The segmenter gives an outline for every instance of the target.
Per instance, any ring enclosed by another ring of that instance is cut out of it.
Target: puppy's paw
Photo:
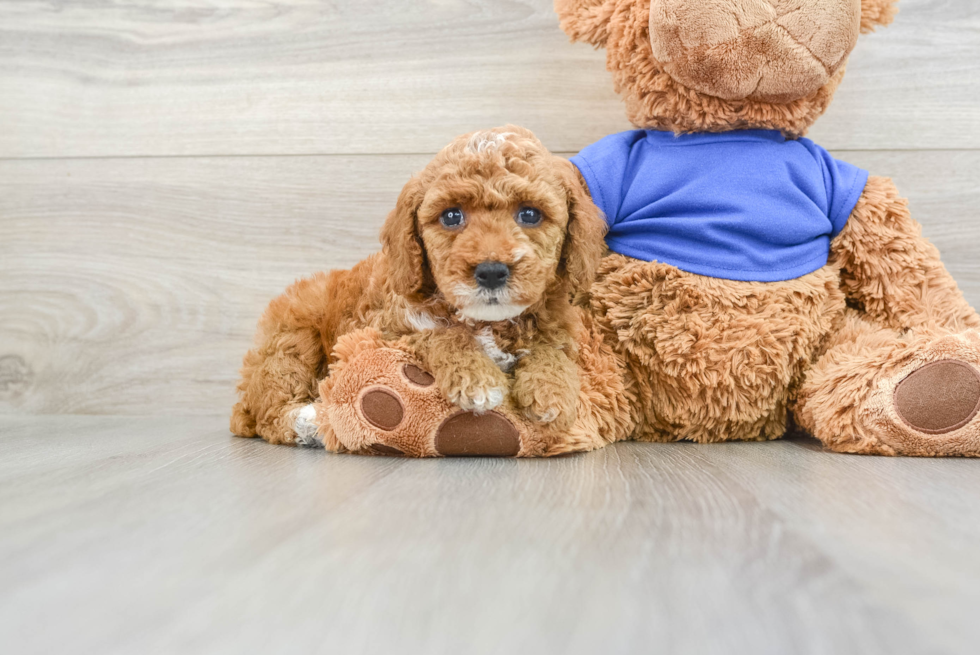
[[[576,409],[564,410],[556,406],[537,406],[533,403],[531,407],[524,408],[524,414],[531,420],[538,423],[547,424],[559,431],[566,431],[570,429],[574,423],[577,417]]]
[[[294,411],[294,422],[295,442],[297,446],[314,448],[316,447],[323,448],[324,444],[322,438],[319,433],[319,429],[315,422],[316,412],[313,404],[309,404],[299,409]]]
[[[541,380],[533,380],[518,375],[512,395],[515,404],[530,420],[544,424],[549,424],[554,428],[561,431],[569,430],[577,417],[577,390],[570,385],[556,382],[545,382]]]
[[[466,386],[454,389],[447,394],[448,399],[454,404],[464,410],[475,412],[479,414],[495,409],[501,405],[506,394],[506,388],[495,386],[486,387],[478,385],[466,385]]]
[[[463,410],[481,413],[495,409],[502,404],[507,393],[506,378],[495,369],[487,375],[480,375],[478,371],[460,368],[436,376],[443,394],[452,403]]]

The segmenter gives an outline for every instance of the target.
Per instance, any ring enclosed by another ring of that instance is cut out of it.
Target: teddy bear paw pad
[[[420,387],[427,387],[432,386],[435,382],[434,376],[419,367],[412,364],[404,364],[402,371],[403,375],[412,383]]]
[[[463,456],[487,456],[508,457],[517,456],[521,447],[519,431],[507,418],[495,412],[478,414],[473,412],[463,411],[451,415],[441,424],[436,433],[434,445],[437,452],[446,457]]]
[[[402,450],[385,444],[376,443],[369,447],[369,450],[374,454],[390,456],[401,456],[406,454]]]
[[[374,387],[367,389],[360,397],[360,411],[365,420],[374,426],[382,430],[389,431],[395,430],[403,421],[405,414],[404,406],[397,394],[390,390],[382,387]]]
[[[382,387],[374,387],[365,391],[361,397],[360,404],[360,413],[367,422],[379,429],[389,432],[396,430],[403,422],[405,417],[405,410],[404,403],[395,391]],[[405,364],[402,368],[402,374],[407,381],[415,386],[423,388],[432,386],[435,382],[435,378],[423,369],[413,364]],[[390,445],[376,442],[367,449],[373,454],[388,455],[405,455],[405,451]]]
[[[894,402],[896,412],[908,426],[921,433],[939,435],[952,432],[967,425],[980,411],[980,375],[971,365],[955,360],[943,360],[930,363],[909,374],[895,389]]]

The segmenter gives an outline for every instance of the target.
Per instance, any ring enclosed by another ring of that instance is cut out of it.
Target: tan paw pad
[[[479,414],[463,411],[451,415],[440,425],[436,433],[434,445],[437,452],[446,457],[478,456],[512,457],[517,455],[521,448],[520,432],[507,418],[495,412]]]
[[[431,387],[435,382],[434,376],[421,368],[413,364],[405,364],[402,368],[402,373],[409,382],[420,387]]]
[[[894,396],[895,409],[901,419],[911,428],[921,433],[939,435],[952,432],[968,424],[980,410],[980,375],[971,365],[955,360],[943,360],[930,363],[914,371],[896,386]]]
[[[382,387],[372,387],[365,390],[360,399],[360,411],[365,420],[379,429],[387,431],[393,431],[401,424],[405,414],[405,410],[401,399],[393,392]]]

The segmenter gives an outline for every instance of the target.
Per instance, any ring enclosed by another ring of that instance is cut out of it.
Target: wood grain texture
[[[377,231],[405,181],[429,160],[426,156],[323,157],[66,160],[0,162],[0,412],[163,415],[173,413],[210,414],[230,408],[238,368],[263,307],[293,280],[321,269],[349,267],[378,248]],[[913,212],[942,251],[947,264],[973,304],[980,307],[980,266],[974,252],[980,232],[976,208],[980,206],[980,152],[835,153],[875,172],[892,176],[911,200]]]
[[[980,637],[980,563],[975,556],[980,522],[980,461],[864,458],[823,453],[811,440],[742,444],[621,444],[589,455],[534,461],[487,459],[426,461],[330,455],[228,437],[222,419],[67,417],[0,417],[0,643],[11,653],[367,653],[494,653],[853,654],[971,653]]]
[[[63,2],[22,0],[0,4],[0,158],[161,155],[433,153],[456,134],[514,121],[536,131],[553,150],[573,151],[627,126],[620,100],[614,95],[603,52],[569,42],[558,28],[551,0],[474,0],[337,2],[220,0],[162,3],[151,0]],[[980,3],[902,0],[902,14],[894,26],[862,38],[834,106],[812,135],[827,148],[956,149],[980,147]]]
[[[233,380],[261,312],[270,299],[297,278],[325,268],[348,267],[378,248],[377,230],[403,184],[428,157],[339,158],[262,158],[25,161],[0,163],[0,357],[7,356],[30,382],[0,400],[6,411],[89,413],[168,413],[180,406],[191,412],[214,413],[230,406]]]
[[[545,461],[357,459],[230,438],[225,428],[238,366],[264,304],[295,278],[324,268],[349,266],[377,248],[377,231],[408,176],[457,133],[513,121],[531,127],[554,151],[569,153],[627,126],[600,52],[566,42],[547,0],[184,1],[20,0],[0,3],[0,470],[0,651],[15,653],[548,653],[838,654],[973,653],[979,640],[980,462],[862,458],[828,454],[808,439],[758,444],[621,444],[593,454]],[[980,194],[980,5],[973,1],[906,0],[896,25],[861,40],[835,104],[810,135],[844,159],[895,179],[972,303],[980,306],[980,266],[975,255]],[[29,416],[40,413],[128,414],[132,417]]]

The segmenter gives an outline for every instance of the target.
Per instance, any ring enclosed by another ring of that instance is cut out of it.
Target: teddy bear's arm
[[[955,281],[945,268],[936,247],[921,235],[921,226],[911,217],[907,203],[889,178],[871,176],[862,196],[842,231],[831,244],[831,257],[841,268],[841,285],[849,301],[864,311],[868,317],[888,327],[901,330],[932,326],[956,329],[980,326],[980,318],[965,300]]]

